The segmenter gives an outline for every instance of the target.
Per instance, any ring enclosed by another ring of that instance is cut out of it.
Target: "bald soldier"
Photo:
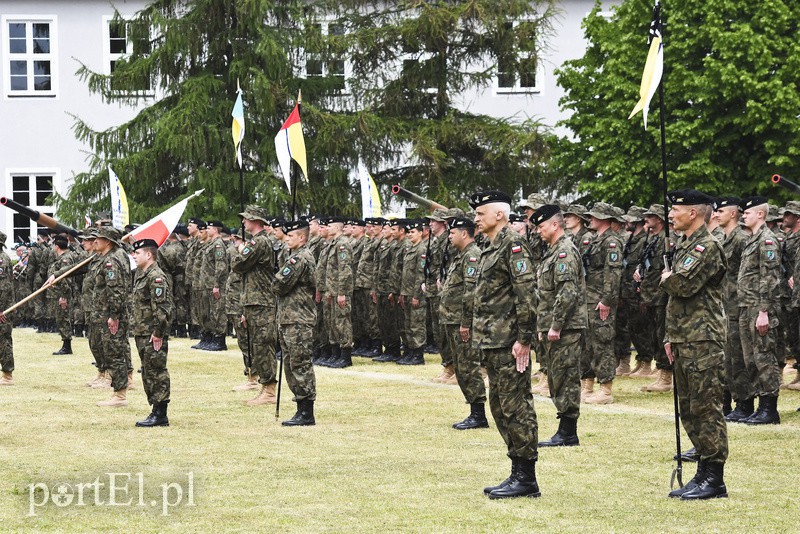
[[[512,462],[511,475],[498,485],[483,488],[491,500],[523,496],[536,497],[541,496],[535,473],[535,464],[538,458],[537,443],[537,419],[531,391],[530,351],[534,327],[534,276],[529,247],[523,238],[511,229],[508,222],[511,198],[501,191],[487,191],[473,194],[470,199],[470,205],[475,211],[475,227],[486,236],[487,244],[481,254],[478,277],[474,293],[474,308],[471,332],[473,348],[483,351],[488,372],[490,409]]]

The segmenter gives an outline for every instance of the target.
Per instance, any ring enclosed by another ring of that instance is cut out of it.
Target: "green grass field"
[[[511,466],[496,428],[458,432],[450,427],[469,413],[458,388],[429,382],[439,371],[439,356],[426,356],[428,365],[408,368],[354,357],[354,366],[346,370],[317,369],[316,427],[284,428],[274,419],[274,406],[250,408],[239,402],[255,395],[230,391],[241,380],[241,357],[234,351],[213,353],[191,350],[189,340],[171,341],[169,367],[172,378],[171,427],[142,430],[133,424],[149,412],[138,374],[127,408],[111,409],[94,406],[110,393],[83,387],[95,372],[85,339],[76,339],[73,356],[51,356],[60,343],[56,334],[35,334],[28,329],[14,331],[16,363],[15,386],[0,388],[0,447],[3,469],[0,481],[0,531],[63,532],[672,532],[798,532],[796,453],[800,437],[800,392],[782,391],[779,403],[783,425],[765,428],[730,425],[730,456],[726,476],[730,499],[690,503],[667,499],[674,447],[671,394],[644,394],[638,388],[650,381],[623,378],[615,381],[615,405],[583,408],[579,423],[580,447],[541,450],[537,470],[542,498],[489,501],[481,489],[506,477]],[[536,396],[540,438],[549,437],[558,428],[551,400]],[[284,388],[281,420],[295,413],[290,393]],[[110,473],[115,473],[115,503],[109,504]],[[684,481],[694,475],[694,464],[688,464]],[[83,484],[83,502],[78,506],[78,486]],[[164,516],[164,494],[169,505]]]

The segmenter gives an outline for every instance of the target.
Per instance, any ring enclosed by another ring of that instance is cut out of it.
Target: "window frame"
[[[110,48],[111,40],[111,23],[116,18],[112,15],[102,15],[102,22],[103,58],[103,66],[102,73],[107,76],[111,76],[111,62],[126,58],[133,49],[134,43],[128,36],[128,31],[126,27],[125,39],[126,45],[126,52],[121,54],[117,53],[112,53]],[[127,91],[112,89],[112,92],[119,95],[139,95],[147,97],[154,96],[155,92],[152,87],[152,83],[149,83],[150,87],[143,89],[125,90]],[[127,16],[122,16],[122,20],[126,23],[133,19]]]
[[[535,73],[535,85],[531,86],[522,86],[519,68],[515,73],[514,86],[500,86],[500,78],[499,65],[495,65],[495,72],[492,78],[492,91],[495,96],[522,95],[544,95],[544,70],[541,56],[537,58]],[[521,23],[534,22],[532,19],[520,19],[518,20],[509,21],[514,27]],[[517,60],[530,59],[530,56],[524,56],[525,52],[517,49]]]
[[[21,98],[59,98],[58,31],[58,15],[49,15],[3,14],[0,18],[0,38],[2,42],[2,52],[3,92],[5,100]],[[32,47],[33,39],[32,24],[47,23],[49,27],[50,52],[46,54],[34,54]],[[10,23],[26,23],[26,52],[12,54],[10,50],[10,34],[9,27]],[[32,62],[37,61],[50,61],[50,89],[46,91],[36,91],[33,83],[35,75]],[[26,72],[29,88],[25,90],[11,90],[11,61],[25,61],[28,68]]]
[[[300,50],[301,64],[299,76],[304,79],[317,78],[328,78],[338,76],[337,74],[331,74],[329,70],[329,62],[324,61],[319,53],[313,52],[309,52],[304,46]],[[348,81],[352,76],[352,61],[346,57],[335,61],[341,61],[344,65],[344,71],[341,76],[342,80],[342,88],[329,96],[346,96],[350,94],[350,90],[348,86]],[[338,24],[345,26],[339,19],[333,18],[322,18],[311,23],[314,25],[319,25],[321,33],[326,39],[330,34],[330,26]],[[308,64],[312,61],[317,61],[321,66],[321,74],[308,74]],[[347,34],[346,28],[343,28],[343,35]]]
[[[52,178],[52,194],[59,193],[61,188],[61,170],[57,168],[32,168],[12,168],[6,169],[5,182],[6,186],[5,190],[9,192],[8,197],[14,200],[14,194],[22,190],[14,189],[14,177],[27,177],[29,200],[36,200],[38,189],[36,185],[36,177],[45,176]],[[18,213],[13,210],[6,210],[7,227],[10,231],[8,238],[14,243],[19,234],[18,227],[14,223],[14,217]],[[55,212],[55,206],[38,204],[38,200],[36,204],[27,204],[26,206],[36,211],[53,216]],[[38,229],[44,227],[29,219],[27,240],[35,240]]]

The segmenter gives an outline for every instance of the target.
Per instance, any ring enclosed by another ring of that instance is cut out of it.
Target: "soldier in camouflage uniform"
[[[588,325],[586,308],[585,283],[582,261],[576,247],[566,234],[563,216],[557,205],[544,205],[532,214],[531,219],[543,241],[548,244],[548,251],[539,267],[537,277],[537,329],[548,366],[549,390],[557,411],[559,426],[557,432],[547,441],[539,442],[538,446],[578,446],[577,423],[580,413],[580,375],[579,366],[582,334]]]
[[[14,385],[13,378],[14,364],[12,332],[13,328],[10,318],[6,317],[2,312],[14,304],[13,275],[13,269],[10,258],[5,251],[6,234],[0,231],[0,367],[2,374],[0,378],[0,386],[9,386]]]
[[[385,362],[400,360],[400,332],[398,326],[398,316],[401,311],[396,302],[396,283],[394,277],[397,263],[402,265],[401,244],[398,239],[399,220],[389,220],[384,226],[382,233],[383,237],[376,253],[375,285],[378,302],[378,316],[383,348],[383,353],[372,360],[374,361]]]
[[[408,241],[404,250],[403,268],[398,303],[403,313],[403,323],[406,334],[405,356],[395,363],[402,365],[421,365],[425,364],[423,350],[426,339],[427,304],[422,288],[425,282],[425,271],[427,260],[427,244],[422,240],[423,232],[423,223],[419,220],[408,220],[405,225]]]
[[[178,225],[165,243],[158,251],[158,262],[159,266],[167,277],[173,293],[173,324],[170,332],[176,337],[187,337],[186,327],[188,322],[188,299],[185,282],[185,273],[187,249],[187,244],[184,238],[188,236],[188,230],[182,225]]]
[[[470,408],[470,413],[463,421],[453,424],[453,428],[460,430],[487,428],[488,424],[485,413],[486,391],[481,372],[481,352],[472,347],[470,342],[474,300],[474,292],[481,252],[474,240],[475,225],[472,220],[464,218],[453,218],[450,223],[450,241],[457,252],[448,263],[448,272],[441,286],[439,314],[449,352],[453,357],[457,382]]]
[[[789,287],[794,285],[794,272],[800,246],[800,201],[789,201],[783,209],[783,226],[785,233],[785,238],[783,242],[781,257],[781,270],[783,275],[782,286],[783,290],[781,297],[785,338],[786,354],[787,362],[793,359],[795,369],[798,365],[798,357],[800,353],[800,311],[794,304],[794,287]],[[781,389],[787,389],[800,390],[800,373],[798,373],[792,382],[781,386]]]
[[[446,218],[436,217],[437,212],[441,215],[446,215],[447,210],[435,210],[432,215],[424,219],[427,223],[426,229],[428,233],[423,237],[423,241],[427,242],[426,254],[427,258],[427,265],[425,269],[425,276],[424,291],[427,303],[427,318],[428,328],[426,344],[423,352],[432,354],[439,353],[442,357],[442,362],[444,366],[447,355],[442,355],[442,347],[445,343],[443,339],[444,331],[440,324],[438,311],[440,302],[439,298],[437,281],[439,277],[445,249],[449,246],[448,235],[448,227]],[[452,364],[452,355],[448,360]]]
[[[200,339],[200,329],[197,314],[198,309],[196,292],[194,288],[196,281],[196,271],[198,260],[198,255],[203,245],[203,234],[206,228],[206,223],[201,219],[194,217],[189,219],[187,230],[189,234],[189,238],[187,247],[185,269],[184,268],[186,289],[188,298],[188,307],[189,337],[192,339]]]
[[[534,331],[534,277],[528,244],[507,226],[511,199],[503,192],[487,191],[471,195],[470,204],[476,211],[475,218],[476,228],[486,236],[488,243],[482,251],[474,298],[474,308],[471,331],[473,348],[484,352],[490,385],[489,392],[490,408],[499,432],[503,438],[512,462],[512,475],[499,485],[485,488],[483,492],[493,499],[524,496],[538,497],[540,493],[535,474],[535,464],[538,458],[537,445],[537,421],[531,390],[530,348]]]
[[[284,355],[286,380],[297,404],[297,411],[291,419],[282,422],[282,426],[307,426],[315,424],[314,407],[316,396],[316,383],[312,360],[313,329],[316,321],[315,284],[315,264],[312,252],[307,246],[308,236],[308,224],[305,220],[287,222],[282,231],[286,234],[289,253],[288,258],[276,274],[275,285],[278,296],[278,319],[280,326],[280,340]]]
[[[351,243],[343,234],[343,224],[345,219],[340,217],[331,217],[328,221],[328,232],[331,239],[327,252],[323,298],[325,302],[324,310],[326,326],[331,346],[332,358],[319,364],[334,368],[344,368],[352,365],[353,330],[352,325],[352,298],[354,286],[353,273],[353,253]]]
[[[592,243],[584,254],[584,263],[586,270],[586,289],[589,326],[586,332],[586,348],[581,362],[582,384],[582,400],[591,404],[607,404],[613,402],[612,385],[617,364],[614,352],[615,321],[619,295],[622,265],[622,245],[616,233],[611,230],[611,220],[617,216],[614,207],[598,201],[588,214],[591,218],[590,226],[596,233]],[[595,380],[601,385],[598,393],[592,393]]]
[[[13,271],[15,294],[15,300],[18,301],[30,294],[31,288],[30,271],[28,267],[29,251],[28,247],[23,244],[19,244],[16,248],[15,252],[17,257],[17,261],[14,265]],[[19,308],[19,323],[14,323],[24,328],[33,327],[32,305],[28,302]]]
[[[319,242],[316,250],[317,258],[315,275],[316,279],[316,287],[315,300],[317,304],[317,323],[315,329],[315,344],[318,348],[319,355],[312,363],[319,365],[324,365],[328,362],[336,359],[333,353],[328,331],[325,314],[327,302],[324,297],[326,281],[328,256],[329,249],[332,239],[329,234],[328,217],[320,217],[318,221]]]
[[[671,491],[669,496],[689,500],[707,499],[728,496],[724,480],[724,465],[728,455],[727,429],[722,411],[723,362],[726,324],[723,303],[723,283],[726,267],[722,246],[711,236],[705,225],[706,212],[710,210],[713,199],[704,194],[691,190],[669,192],[668,197],[673,206],[668,217],[674,221],[674,229],[684,234],[677,244],[671,271],[668,266],[662,273],[661,287],[669,296],[667,307],[665,347],[667,356],[674,365],[674,376],[677,389],[680,415],[685,430],[700,456],[696,475],[684,487]]]
[[[353,330],[353,346],[352,355],[362,355],[365,349],[367,349],[370,343],[367,331],[369,303],[369,289],[363,286],[364,279],[359,280],[359,266],[368,244],[366,237],[366,221],[352,217],[345,222],[344,231],[351,244],[353,255],[351,265],[353,272],[353,302],[351,318]]]
[[[133,256],[137,267],[133,283],[131,328],[141,362],[143,388],[146,394],[148,402],[152,407],[151,413],[144,420],[136,422],[137,427],[169,426],[167,407],[170,400],[170,376],[167,368],[168,340],[172,322],[173,301],[171,288],[167,277],[157,264],[158,250],[158,243],[151,239],[142,239],[133,244]]]
[[[198,348],[204,350],[214,351],[227,350],[226,339],[227,321],[225,313],[225,291],[229,269],[229,261],[225,243],[219,234],[223,224],[219,221],[208,221],[206,235],[207,242],[201,256],[199,274],[200,297],[203,302],[204,315],[201,319],[201,328],[207,334],[208,342]]]
[[[638,353],[649,348],[649,335],[643,322],[643,315],[639,313],[641,301],[633,275],[641,259],[647,237],[644,227],[643,215],[646,209],[636,206],[631,206],[624,218],[627,225],[627,235],[623,243],[623,268],[620,286],[620,297],[616,322],[615,351],[618,361],[615,376],[626,376],[631,373],[630,362],[630,347],[632,343]]]
[[[233,387],[232,391],[243,391],[260,389],[257,376],[252,374],[249,342],[247,330],[242,323],[244,311],[242,304],[242,274],[232,271],[228,275],[225,295],[226,299],[225,309],[228,320],[234,325],[234,333],[239,349],[242,353],[244,365],[244,373],[247,379],[244,383]],[[243,230],[239,230],[233,234],[233,238],[228,247],[229,263],[238,252],[238,248],[245,243]]]
[[[52,355],[65,355],[72,354],[71,342],[73,333],[71,308],[73,305],[76,293],[75,284],[72,279],[67,279],[47,291],[56,302],[56,322],[63,346]],[[56,256],[56,260],[52,262],[48,270],[48,277],[58,270],[68,268],[78,261],[78,257],[70,250],[67,238],[59,235],[54,238],[54,248]]]
[[[276,350],[277,334],[277,299],[273,289],[276,261],[275,252],[266,232],[267,214],[263,208],[251,205],[240,214],[244,222],[245,230],[253,237],[238,247],[238,253],[231,259],[231,269],[243,275],[242,304],[244,308],[243,325],[249,329],[251,358],[254,372],[259,376],[259,382],[262,386],[261,390],[255,398],[244,402],[249,406],[277,403],[275,392],[277,381]]]
[[[382,240],[380,236],[383,226],[384,218],[366,218],[366,237],[356,272],[355,285],[356,293],[363,293],[363,328],[363,346],[359,355],[371,358],[376,357],[381,354],[381,343],[377,312],[377,296],[375,292],[375,284],[376,254]]]
[[[777,403],[783,365],[778,362],[776,342],[778,334],[780,295],[780,246],[774,233],[767,227],[765,219],[768,213],[767,200],[762,197],[752,197],[743,200],[742,207],[744,211],[742,218],[745,226],[751,233],[742,252],[737,282],[740,312],[739,323],[745,366],[750,379],[751,389],[747,397],[759,396],[759,409],[750,416],[739,421],[748,424],[780,424],[780,419],[777,409]]]
[[[128,340],[129,320],[127,312],[127,304],[131,286],[131,272],[129,259],[120,242],[121,233],[112,227],[100,227],[91,231],[96,238],[95,251],[102,257],[95,271],[89,274],[93,277],[93,290],[92,297],[94,308],[92,328],[97,330],[108,370],[111,376],[112,396],[106,401],[97,402],[97,406],[112,407],[120,407],[127,406],[127,391],[129,387],[131,362],[130,346]]]

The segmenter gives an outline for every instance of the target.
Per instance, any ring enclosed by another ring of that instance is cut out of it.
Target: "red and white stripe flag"
[[[182,217],[189,200],[201,194],[204,190],[201,189],[140,226],[128,234],[131,243],[132,242],[143,239],[154,239],[160,247],[167,240],[168,236],[172,233]]]

